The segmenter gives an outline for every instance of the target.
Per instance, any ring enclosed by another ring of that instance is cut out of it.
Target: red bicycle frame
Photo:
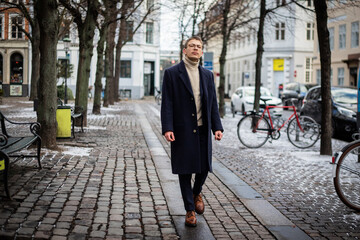
[[[256,127],[257,130],[258,126],[258,125],[261,119],[264,118],[265,114],[267,113],[268,115],[271,127],[271,129],[273,129],[274,130],[273,122],[271,117],[270,110],[268,109],[274,108],[291,109],[293,109],[293,114],[277,129],[275,130],[279,131],[293,118],[291,117],[295,116],[296,118],[296,120],[301,132],[303,132],[304,131],[301,126],[299,120],[296,110],[295,106],[270,106],[266,105],[265,109],[262,114],[260,118],[257,122]]]

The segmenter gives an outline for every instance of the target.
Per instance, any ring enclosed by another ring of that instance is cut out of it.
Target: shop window
[[[19,53],[15,53],[11,55],[10,62],[10,84],[17,83],[21,84],[23,81],[23,57]]]
[[[131,61],[128,60],[124,61],[126,60],[122,61],[121,62],[121,67],[120,71],[121,69],[120,76],[122,78],[131,78]]]

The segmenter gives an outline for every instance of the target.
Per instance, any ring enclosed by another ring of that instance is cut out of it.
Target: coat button
[[[193,133],[196,133],[196,130],[194,128]]]
[[[195,100],[193,99],[195,98],[191,98],[191,101]]]
[[[195,115],[193,112],[192,116],[194,117]]]

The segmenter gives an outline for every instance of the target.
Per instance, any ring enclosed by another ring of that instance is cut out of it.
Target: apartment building
[[[337,3],[329,2],[328,9],[328,22],[329,38],[331,53],[331,86],[339,86],[354,87],[358,85],[357,78],[358,80],[358,74],[360,54],[359,35],[360,7],[354,7],[352,2],[343,1],[341,4]],[[313,69],[313,77],[319,85],[321,82],[321,72],[319,47],[317,34],[315,34]]]
[[[279,85],[291,82],[313,83],[312,74],[313,44],[314,46],[314,13],[305,11],[302,7],[292,4],[286,8],[282,7],[277,9],[275,15],[266,18],[264,30],[264,51],[262,59],[261,80],[262,86],[268,87],[275,96],[279,96]],[[257,43],[257,25],[254,25],[255,29],[251,31],[240,29],[234,33],[228,47],[225,70],[226,74],[225,92],[229,97],[239,86],[251,86],[255,85],[255,66]],[[219,39],[208,42],[207,51],[213,51],[215,56],[219,56],[220,52],[218,48],[219,44]],[[282,4],[286,1],[269,1],[267,8],[272,8]],[[214,57],[214,71],[217,76],[219,71],[219,66],[218,57]],[[313,1],[304,1],[302,4],[306,7],[313,8]],[[253,14],[257,15],[260,11],[256,10]]]
[[[13,96],[28,96],[29,90],[29,42],[26,36],[21,30],[29,31],[29,24],[25,18],[20,15],[18,10],[14,9],[10,9],[4,10],[5,7],[3,3],[0,3],[0,10],[2,9],[0,16],[0,88],[2,89],[4,97]]]

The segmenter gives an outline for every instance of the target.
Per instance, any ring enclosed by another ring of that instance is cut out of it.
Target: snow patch
[[[78,147],[65,146],[61,148],[65,149],[61,152],[65,155],[82,156],[89,156],[90,152],[91,152],[92,148]]]

